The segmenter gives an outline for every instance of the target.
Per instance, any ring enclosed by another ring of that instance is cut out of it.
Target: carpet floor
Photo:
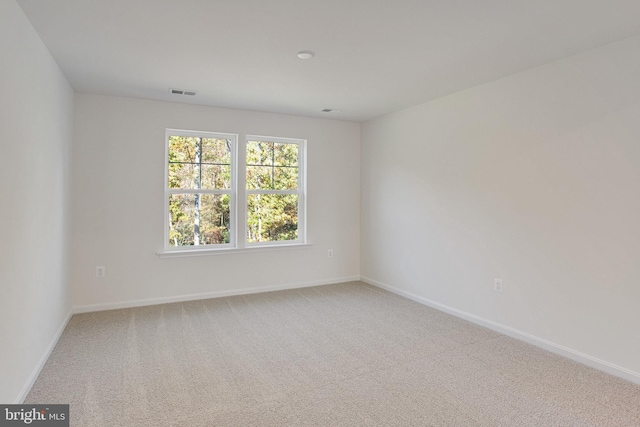
[[[71,426],[504,426],[640,426],[640,386],[587,367],[519,341],[360,282],[74,315],[24,403],[70,403]]]

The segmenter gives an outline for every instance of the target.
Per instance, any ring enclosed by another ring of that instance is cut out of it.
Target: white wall
[[[640,37],[635,37],[367,122],[362,129],[362,244],[361,273],[368,280],[489,320],[640,374],[640,143]],[[504,292],[493,292],[493,277],[504,279]]]
[[[0,255],[0,403],[13,403],[23,398],[49,348],[70,314],[71,304],[67,271],[69,154],[72,136],[72,112],[73,92],[62,73],[15,1],[0,1],[0,80],[3,84],[0,99],[0,137],[2,165],[0,169],[0,234],[2,238]]]
[[[191,294],[237,292],[245,289],[332,282],[359,277],[359,160],[360,126],[356,123],[154,101],[76,93],[75,104],[73,238],[73,259],[72,274],[74,306],[91,309],[110,305],[140,300],[177,297]],[[313,245],[308,248],[282,251],[161,259],[155,253],[163,248],[164,128],[196,130],[248,134],[301,138],[308,139],[308,239]],[[106,266],[106,278],[95,278],[95,268],[98,264]],[[329,259],[326,252],[334,248],[335,257]]]

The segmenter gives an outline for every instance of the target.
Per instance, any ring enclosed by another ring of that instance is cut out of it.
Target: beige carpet
[[[29,395],[25,403],[70,403],[72,426],[640,426],[640,387],[507,337],[360,282],[294,290],[74,315]]]

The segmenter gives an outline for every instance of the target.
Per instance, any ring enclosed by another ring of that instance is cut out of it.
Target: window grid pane
[[[224,194],[207,194],[198,193],[194,194],[170,194],[169,199],[170,226],[169,233],[169,246],[192,246],[226,244],[230,242],[230,195]]]
[[[231,189],[231,139],[225,139],[189,136],[177,136],[171,135],[169,139],[168,156],[168,188],[198,189]]]
[[[247,199],[247,242],[253,243],[279,241],[298,240],[298,194],[248,194]]]
[[[246,180],[246,188],[250,190],[261,189],[281,190],[288,189],[297,189],[299,180],[298,171],[298,166],[299,146],[295,143],[280,143],[264,141],[248,140],[246,148],[247,153],[246,162],[247,177]]]

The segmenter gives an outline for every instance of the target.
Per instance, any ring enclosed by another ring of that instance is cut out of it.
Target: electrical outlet
[[[330,258],[331,258],[334,256],[334,252],[333,249],[329,249],[327,253],[327,257]]]
[[[105,266],[96,266],[96,277],[98,278],[102,278],[106,276],[106,270]]]
[[[496,278],[494,278],[494,291],[498,292],[502,292],[503,288],[503,284],[502,279]]]

